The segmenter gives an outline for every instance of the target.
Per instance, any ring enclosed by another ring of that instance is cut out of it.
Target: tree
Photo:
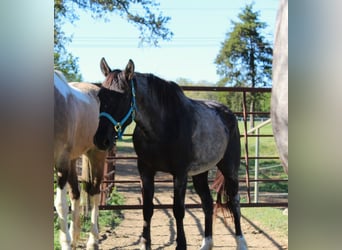
[[[222,44],[220,51],[215,60],[217,67],[217,73],[222,77],[218,84],[218,85],[223,86],[227,85],[232,86],[241,86],[258,87],[270,85],[272,75],[272,55],[273,51],[270,44],[261,33],[261,30],[266,27],[266,23],[259,21],[259,13],[253,11],[253,4],[246,6],[238,16],[239,22],[232,21],[233,29],[232,31],[227,33],[225,41]],[[255,103],[261,95],[254,94],[249,97],[250,111],[254,112]],[[254,127],[254,118],[251,114],[251,127]]]
[[[159,39],[166,40],[170,40],[173,34],[166,26],[171,17],[164,17],[161,13],[154,13],[159,4],[154,1],[156,0],[54,0],[54,18],[55,22],[54,31],[54,62],[56,67],[64,73],[69,81],[82,79],[79,73],[78,63],[76,58],[66,51],[65,44],[71,41],[71,38],[66,37],[62,29],[63,23],[67,21],[72,23],[78,20],[77,9],[85,10],[90,12],[92,17],[96,19],[102,18],[107,21],[107,14],[112,13],[117,14],[124,18],[138,28],[140,32],[140,37],[141,43],[151,44],[157,46]]]
[[[69,82],[73,81],[74,82],[78,82],[82,81],[82,75],[79,73],[78,58],[75,58],[72,54],[65,51],[66,52],[58,53],[54,52],[54,61],[55,69],[61,71]]]

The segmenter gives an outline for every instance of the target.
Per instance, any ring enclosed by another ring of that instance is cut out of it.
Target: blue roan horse
[[[103,57],[101,61],[101,69],[106,78],[99,93],[100,103],[100,118],[98,128],[94,138],[94,143],[99,149],[106,150],[112,145],[116,137],[120,137],[125,127],[135,120],[136,125],[133,137],[134,148],[138,156],[138,169],[141,177],[143,188],[143,215],[144,221],[142,237],[142,249],[151,249],[151,236],[150,232],[151,218],[153,213],[154,177],[157,171],[166,172],[172,174],[174,183],[174,201],[173,212],[176,220],[177,232],[177,250],[187,249],[186,239],[183,226],[183,220],[185,212],[184,203],[188,176],[192,176],[194,186],[201,199],[203,210],[205,214],[205,235],[200,249],[211,249],[213,245],[212,236],[213,202],[208,185],[208,170],[217,166],[224,176],[224,183],[221,187],[221,191],[228,197],[228,201],[225,205],[231,212],[234,217],[237,245],[237,249],[247,249],[247,245],[242,233],[240,223],[240,206],[238,190],[238,171],[240,163],[240,138],[237,121],[233,113],[225,106],[212,101],[200,101],[187,98],[177,84],[159,78],[151,74],[143,74],[134,72],[134,63],[130,60],[124,70],[111,70]]]

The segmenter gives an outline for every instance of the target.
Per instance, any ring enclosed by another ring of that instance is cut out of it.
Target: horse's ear
[[[135,70],[134,62],[130,59],[125,69],[125,76],[127,80],[131,80],[133,78],[134,74],[134,68]]]
[[[105,77],[106,76],[111,72],[111,70],[106,61],[105,58],[102,58],[100,62],[100,66],[101,70]]]

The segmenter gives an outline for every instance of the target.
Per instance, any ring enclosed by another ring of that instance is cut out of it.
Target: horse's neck
[[[138,127],[143,131],[144,131],[146,135],[153,136],[151,137],[159,136],[160,125],[163,120],[163,115],[162,107],[158,106],[158,104],[154,102],[156,97],[151,96],[151,92],[149,91],[148,86],[147,79],[143,77],[138,79],[138,85],[136,88],[136,105],[137,107],[135,120],[137,128]]]
[[[136,94],[137,110],[135,120],[136,124],[147,137],[156,138],[165,137],[169,132],[177,134],[179,131],[186,129],[182,126],[186,122],[191,123],[191,121],[188,121],[189,115],[189,109],[191,109],[191,101],[185,97],[179,96],[180,100],[173,103],[168,103],[158,102],[159,98],[152,95],[158,94],[150,91],[147,86],[141,85],[139,81],[139,85],[136,90]]]
[[[157,137],[158,135],[158,124],[160,127],[160,124],[162,120],[160,113],[156,112],[155,108],[151,107],[151,105],[144,100],[139,101],[139,98],[137,101],[137,108],[135,120],[136,124],[136,126],[140,128],[144,133],[147,136]],[[146,99],[150,99],[148,98],[143,98]]]

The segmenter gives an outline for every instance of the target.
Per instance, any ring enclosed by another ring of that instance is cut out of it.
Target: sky
[[[175,81],[181,77],[195,83],[204,82],[216,84],[220,78],[216,72],[216,66],[214,62],[226,37],[226,33],[232,30],[231,20],[238,21],[238,15],[246,5],[253,1],[245,0],[159,0],[159,11],[172,18],[166,25],[174,34],[170,42],[159,40],[159,47],[147,46],[140,47],[139,32],[135,25],[130,24],[118,15],[110,14],[109,21],[99,20],[94,20],[89,12],[79,11],[80,19],[73,24],[66,23],[63,28],[67,35],[73,37],[72,42],[66,46],[67,50],[79,59],[80,70],[84,81],[93,82],[102,82],[104,78],[100,69],[100,61],[103,56],[112,69],[124,69],[129,59],[133,60],[135,64],[135,71],[143,73],[152,73],[167,80]],[[256,0],[253,9],[260,12],[259,20],[264,22],[268,25],[263,34],[269,42],[273,43],[274,26],[278,4],[278,0]]]

